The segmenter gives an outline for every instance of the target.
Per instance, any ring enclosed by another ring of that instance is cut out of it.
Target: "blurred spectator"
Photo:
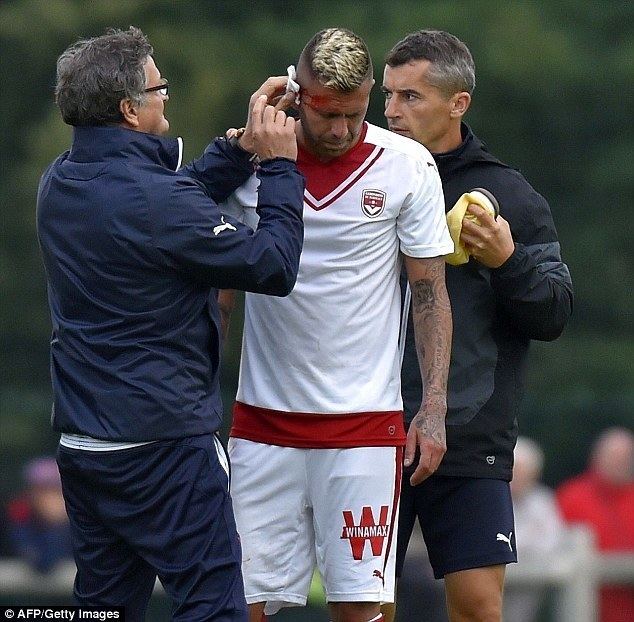
[[[60,478],[56,462],[53,458],[38,458],[28,463],[24,470],[25,490],[22,495],[10,502],[7,509],[9,542],[11,553],[24,559],[38,572],[48,572],[61,560],[72,560],[72,552],[68,520],[62,495]]]
[[[614,552],[634,552],[634,434],[628,429],[615,427],[605,430],[598,438],[594,444],[588,469],[583,473],[563,483],[557,490],[557,499],[564,517],[569,523],[582,523],[591,528],[594,533],[598,550]],[[634,588],[630,586],[603,586],[600,595],[600,622],[632,622],[634,618]]]
[[[516,541],[519,563],[543,563],[552,558],[552,554],[562,543],[565,529],[553,491],[540,482],[545,456],[538,444],[526,437],[519,437],[514,452],[513,478],[510,485],[513,503],[516,534]],[[505,590],[504,611],[504,619],[515,622],[532,622],[538,619],[539,611],[545,596],[545,588],[535,587],[517,587],[507,586]]]

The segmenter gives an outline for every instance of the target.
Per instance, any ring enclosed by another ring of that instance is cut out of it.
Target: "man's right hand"
[[[280,157],[297,160],[297,144],[295,134],[295,119],[286,115],[284,111],[278,110],[273,106],[268,104],[266,95],[260,95],[254,104],[250,120],[254,151],[262,161]]]
[[[295,93],[286,93],[287,76],[269,77],[265,82],[250,98],[247,123],[244,132],[239,140],[240,146],[246,151],[258,154],[260,161],[277,157],[285,157],[295,160],[297,156],[297,150],[294,132],[295,121],[283,112],[294,102]]]

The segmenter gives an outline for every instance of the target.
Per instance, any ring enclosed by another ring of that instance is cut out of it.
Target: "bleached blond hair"
[[[299,64],[305,63],[315,78],[324,86],[336,90],[346,92],[354,91],[373,75],[373,68],[369,51],[364,41],[351,31],[343,28],[329,28],[316,33],[306,45],[300,56]]]

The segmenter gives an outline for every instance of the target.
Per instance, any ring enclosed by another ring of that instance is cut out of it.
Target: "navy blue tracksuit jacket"
[[[202,157],[179,171],[181,141],[115,127],[76,127],[71,150],[58,157],[44,173],[39,186],[37,208],[38,235],[47,276],[52,325],[51,372],[54,391],[53,423],[55,430],[109,440],[144,441],[179,438],[213,432],[220,426],[222,409],[218,381],[220,330],[215,288],[228,288],[286,296],[295,284],[303,238],[302,209],[304,181],[293,162],[279,158],[260,165],[259,226],[255,232],[220,213],[217,205],[254,172],[246,154],[220,138],[210,144]]]

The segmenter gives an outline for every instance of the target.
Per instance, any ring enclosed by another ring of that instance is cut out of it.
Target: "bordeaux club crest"
[[[386,200],[386,193],[380,190],[367,189],[362,192],[362,210],[365,215],[370,218],[376,218],[383,212]]]

